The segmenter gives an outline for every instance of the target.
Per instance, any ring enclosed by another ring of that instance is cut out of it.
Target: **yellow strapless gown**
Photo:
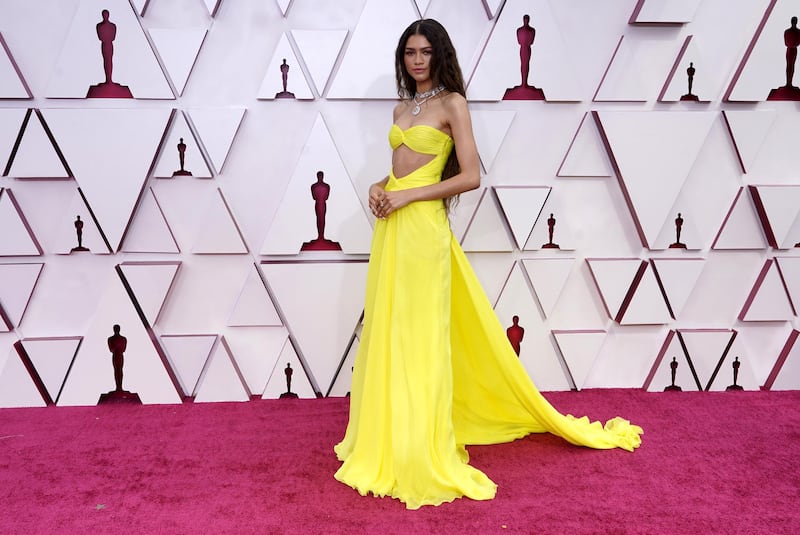
[[[442,200],[415,202],[376,222],[367,278],[364,326],[353,370],[349,421],[344,439],[334,449],[342,465],[334,477],[362,493],[399,498],[410,509],[447,502],[463,495],[481,501],[493,498],[497,487],[484,473],[470,466],[464,444],[487,444],[507,442],[534,432],[551,432],[574,444],[603,449],[619,447],[631,451],[640,445],[641,428],[617,417],[604,424],[559,413],[541,395],[522,366],[450,227]],[[448,135],[436,128],[418,124],[404,131],[394,124],[388,136],[393,149],[402,144],[417,152],[436,156],[428,163],[401,179],[390,173],[386,190],[399,190],[437,183],[454,143]]]

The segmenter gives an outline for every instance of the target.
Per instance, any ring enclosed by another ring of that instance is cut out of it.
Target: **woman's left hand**
[[[378,218],[385,218],[392,213],[407,205],[412,201],[411,196],[408,190],[401,190],[397,191],[385,191],[378,201],[376,208],[372,211]]]

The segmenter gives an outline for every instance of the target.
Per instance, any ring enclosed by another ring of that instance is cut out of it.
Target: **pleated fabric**
[[[364,325],[353,371],[349,421],[344,438],[334,449],[342,465],[334,477],[365,495],[389,496],[402,500],[409,509],[441,504],[462,496],[482,501],[495,497],[496,485],[486,475],[469,465],[465,444],[490,444],[510,441],[534,432],[551,432],[574,444],[598,448],[622,448],[631,451],[640,445],[641,428],[617,417],[604,424],[558,413],[536,389],[507,339],[506,334],[451,230],[442,200],[415,202],[376,222],[367,277]],[[389,141],[394,149],[402,142],[419,153],[434,154],[434,159],[400,180],[391,172],[386,190],[413,188],[438,182],[453,144],[451,138],[434,127],[418,125],[404,131],[393,124]]]

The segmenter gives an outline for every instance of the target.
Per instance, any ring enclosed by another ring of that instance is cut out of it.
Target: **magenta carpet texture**
[[[344,433],[348,403],[347,399],[287,400],[157,406],[108,405],[89,408],[0,409],[0,534],[143,533],[164,534],[425,533],[651,533],[792,534],[800,532],[800,392],[650,393],[634,390],[589,390],[545,394],[559,410],[603,420],[620,414],[645,428],[642,447],[635,452],[593,450],[572,446],[552,435],[533,435],[511,443],[469,448],[472,463],[499,484],[496,500],[481,503],[462,498],[448,504],[408,512],[398,500],[362,496],[332,478],[339,464],[331,449]]]

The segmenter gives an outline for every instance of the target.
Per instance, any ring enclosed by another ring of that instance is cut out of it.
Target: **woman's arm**
[[[479,159],[473,134],[471,120],[466,99],[458,93],[451,93],[445,98],[443,105],[445,114],[444,121],[450,128],[461,172],[450,178],[431,185],[403,190],[379,193],[376,199],[378,210],[373,210],[377,217],[385,217],[394,211],[412,202],[447,198],[480,187],[480,174]],[[370,200],[372,204],[372,194],[373,188],[370,188]]]

